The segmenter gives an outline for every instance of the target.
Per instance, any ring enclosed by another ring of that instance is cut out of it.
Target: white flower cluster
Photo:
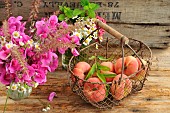
[[[88,46],[93,39],[96,39],[94,40],[99,39],[99,41],[101,41],[98,35],[98,30],[96,30],[97,28],[95,22],[96,18],[88,19],[90,18],[86,19],[83,17],[79,17],[77,21],[76,22],[77,25],[84,25],[82,26],[84,27],[80,26],[80,28],[75,30],[73,33],[73,35],[75,35],[79,37],[81,39],[79,40],[84,40],[83,43],[83,45],[87,46],[87,44]],[[93,32],[93,33],[91,36],[90,34]]]
[[[8,88],[7,89],[14,91],[18,91],[20,93],[24,93],[28,90],[27,89],[29,86],[19,83],[11,83],[11,85],[6,87]],[[27,91],[30,92],[32,91]],[[30,88],[30,90],[31,90],[31,89]]]

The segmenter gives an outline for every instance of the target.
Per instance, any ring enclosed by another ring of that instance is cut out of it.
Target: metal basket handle
[[[97,26],[98,25],[101,29],[102,28],[110,34],[116,38],[120,40],[124,39],[123,40],[126,45],[127,44],[129,43],[129,39],[125,36],[114,29],[108,25],[97,19],[95,22]]]

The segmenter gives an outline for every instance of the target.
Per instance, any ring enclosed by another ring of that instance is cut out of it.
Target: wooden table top
[[[34,88],[32,94],[27,98],[20,101],[14,101],[10,99],[8,99],[8,103],[6,113],[41,113],[43,108],[46,104],[50,104],[52,109],[47,112],[50,113],[101,113],[170,113],[170,84],[169,86],[170,80],[170,71],[150,71],[150,75],[145,83],[145,85],[142,91],[136,93],[131,95],[123,100],[120,104],[119,106],[115,106],[111,109],[104,110],[98,109],[94,107],[87,103],[78,96],[71,91],[69,85],[68,87],[67,72],[65,71],[58,71],[54,73],[50,73],[48,76],[48,82],[41,86],[37,86],[39,87],[35,89]],[[0,85],[0,112],[4,111],[3,110],[6,97],[5,87],[2,85]],[[49,95],[52,91],[56,92],[58,97],[54,98],[52,102],[49,102],[47,99]]]

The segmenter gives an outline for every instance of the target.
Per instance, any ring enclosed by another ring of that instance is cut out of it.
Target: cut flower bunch
[[[79,54],[75,47],[80,44],[79,43],[79,38],[77,38],[77,36],[72,35],[71,36],[69,31],[60,32],[64,29],[69,29],[69,27],[66,22],[62,21],[63,22],[58,22],[58,19],[56,15],[52,15],[49,19],[45,18],[41,20],[36,22],[34,28],[29,30],[26,29],[25,26],[26,23],[21,22],[22,18],[21,16],[15,17],[11,17],[7,20],[9,21],[4,21],[2,26],[0,30],[0,40],[1,44],[0,49],[0,82],[8,87],[12,91],[19,90],[19,92],[24,92],[26,88],[31,87],[36,87],[40,84],[46,83],[47,79],[47,73],[55,71],[55,70],[58,66],[58,55],[56,54],[56,50],[63,54],[68,48],[71,48],[72,53],[76,56]],[[22,83],[22,88],[17,88],[21,85]]]

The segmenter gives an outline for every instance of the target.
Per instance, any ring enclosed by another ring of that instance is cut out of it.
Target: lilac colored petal
[[[48,98],[49,102],[50,100],[51,102],[56,95],[56,93],[55,92],[51,92]]]
[[[76,48],[72,48],[71,51],[74,56],[78,56],[79,54],[79,53]]]

